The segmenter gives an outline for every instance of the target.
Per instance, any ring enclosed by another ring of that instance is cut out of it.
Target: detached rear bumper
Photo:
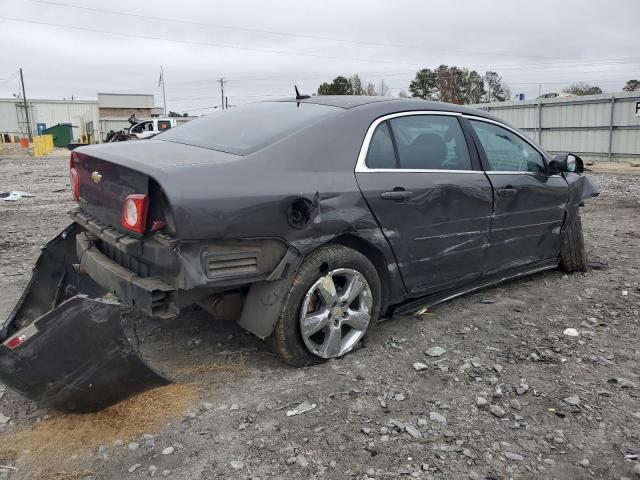
[[[122,327],[122,306],[118,301],[104,299],[105,294],[113,292],[100,285],[103,281],[95,281],[78,264],[89,270],[98,269],[101,258],[84,247],[81,228],[76,224],[72,224],[46,246],[39,257],[28,285],[15,308],[0,330],[0,381],[40,405],[67,411],[88,411],[97,410],[149,389],[171,382],[146,364],[135,347],[130,343]],[[147,285],[138,285],[142,292],[132,298],[153,297],[145,294]],[[128,281],[116,275],[107,275],[112,283],[116,277],[120,283]]]

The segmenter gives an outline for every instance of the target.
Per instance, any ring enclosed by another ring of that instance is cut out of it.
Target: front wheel
[[[560,263],[561,269],[568,273],[579,271],[580,272],[587,272],[588,266],[584,242],[580,213],[575,211],[576,214],[568,216],[561,231],[561,240]]]
[[[380,279],[374,266],[364,255],[350,248],[340,245],[332,245],[318,250],[305,259],[295,277],[274,331],[269,340],[270,344],[284,361],[295,366],[302,366],[345,355],[351,351],[370,334],[378,319],[381,293]]]

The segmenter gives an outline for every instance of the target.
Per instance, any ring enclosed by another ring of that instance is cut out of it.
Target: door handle
[[[402,189],[392,190],[394,191],[381,192],[379,196],[383,199],[394,200],[398,201],[399,200],[404,200],[408,198],[412,195],[413,192]]]
[[[518,190],[512,187],[508,186],[509,187],[498,189],[497,191],[497,195],[503,197],[513,197],[517,195],[518,191]]]

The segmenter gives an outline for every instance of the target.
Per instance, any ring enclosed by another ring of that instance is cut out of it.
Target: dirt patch
[[[93,449],[102,444],[110,443],[116,440],[127,441],[146,433],[160,430],[168,423],[180,418],[190,406],[197,402],[197,390],[193,384],[174,384],[155,389],[126,400],[99,412],[84,414],[57,414],[30,427],[5,434],[0,439],[0,457],[10,463],[18,458],[18,463],[31,462],[38,463],[38,459],[47,464],[41,473],[55,474],[62,473],[66,475],[58,478],[79,478],[87,472],[54,472],[56,466],[67,462],[72,452],[87,449]]]

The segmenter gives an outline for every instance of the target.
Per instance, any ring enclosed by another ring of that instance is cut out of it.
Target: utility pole
[[[223,79],[225,78],[219,78],[218,81],[220,83],[221,91],[221,109],[225,109],[225,102],[224,89],[224,85],[226,82],[227,81]]]
[[[164,116],[167,117],[166,104],[165,83],[163,71],[163,67],[161,65],[161,79],[162,83],[163,99],[163,104]]]
[[[28,106],[24,84],[22,68],[19,68],[19,72],[23,99],[26,118],[27,126],[28,137],[29,141],[32,141],[32,135],[30,119],[29,115]]]

